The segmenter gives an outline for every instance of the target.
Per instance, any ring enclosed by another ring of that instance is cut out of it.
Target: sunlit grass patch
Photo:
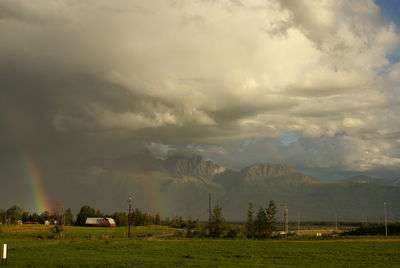
[[[191,239],[181,237],[144,239],[126,239],[127,228],[120,227],[112,228],[68,227],[66,230],[67,238],[62,240],[37,238],[37,234],[43,231],[40,226],[25,226],[4,227],[4,232],[0,233],[0,243],[9,243],[9,267],[291,267],[295,266],[302,267],[394,267],[400,263],[400,257],[398,253],[400,248],[400,237],[385,238],[381,237],[375,237],[320,240],[271,240],[195,238]],[[152,226],[148,227],[134,227],[133,234],[154,235],[168,233],[172,234],[177,230],[162,226]]]

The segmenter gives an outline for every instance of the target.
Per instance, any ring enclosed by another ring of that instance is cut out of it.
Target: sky
[[[116,158],[146,150],[159,157],[166,157],[172,153],[195,153],[226,167],[239,169],[256,162],[283,163],[323,179],[338,180],[354,174],[364,174],[385,177],[399,177],[400,165],[400,0],[214,0],[114,0],[65,0],[0,0],[0,167],[0,201],[6,206],[18,199],[29,204],[29,173],[26,163],[38,167],[43,184],[49,189],[57,189],[58,180],[73,177],[85,161],[98,157]]]

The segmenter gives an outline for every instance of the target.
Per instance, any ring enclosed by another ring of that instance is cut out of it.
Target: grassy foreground
[[[9,243],[9,267],[291,267],[295,266],[300,267],[400,267],[400,237],[386,239],[381,237],[333,240],[298,240],[294,241],[276,240],[256,240],[238,239],[234,240],[166,238],[136,239],[126,240],[126,228],[99,228],[69,227],[66,231],[66,237],[63,241],[49,238],[50,231],[43,226],[14,226],[2,228],[0,234],[0,244]],[[135,227],[134,234],[138,236],[168,234],[176,231],[167,227]]]

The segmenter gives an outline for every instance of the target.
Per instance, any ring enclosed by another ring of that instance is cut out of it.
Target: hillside
[[[358,175],[360,176],[354,176],[344,181],[356,183],[364,183],[381,185],[388,186],[400,186],[400,178],[395,179],[387,178],[383,178],[373,177],[362,175]]]
[[[246,214],[247,205],[250,200],[256,207],[265,206],[270,199],[275,200],[277,205],[287,203],[289,207],[289,219],[295,221],[299,213],[302,220],[334,220],[337,213],[339,220],[358,221],[363,217],[372,221],[379,221],[383,216],[383,201],[389,202],[390,210],[390,219],[400,219],[400,187],[385,185],[379,185],[368,181],[361,183],[350,181],[332,183],[322,181],[316,178],[304,175],[293,168],[282,164],[258,163],[237,171],[225,168],[198,156],[175,156],[165,159],[157,159],[147,154],[139,154],[124,158],[111,160],[99,159],[86,163],[82,166],[83,174],[77,174],[79,187],[75,190],[85,192],[88,199],[75,201],[85,202],[97,207],[105,207],[110,210],[125,209],[126,199],[131,193],[134,197],[135,206],[151,212],[159,212],[166,216],[175,214],[187,216],[191,215],[197,218],[206,219],[208,206],[208,193],[211,193],[213,204],[218,204],[223,207],[224,214],[228,220],[243,220]]]

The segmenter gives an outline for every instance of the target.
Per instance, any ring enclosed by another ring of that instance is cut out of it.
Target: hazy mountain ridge
[[[168,171],[179,176],[190,176],[199,178],[204,179],[211,179],[215,175],[224,172],[226,169],[210,161],[203,160],[201,156],[184,157],[174,156],[175,157],[170,157],[165,160],[164,163],[165,166]]]
[[[374,177],[362,175],[357,175],[359,176],[354,176],[348,179],[344,180],[345,182],[360,183],[364,183],[381,185],[388,186],[400,186],[400,178],[392,179],[394,178],[384,178]]]
[[[262,163],[258,163],[252,165],[245,168],[240,172],[247,178],[252,179],[257,178],[270,177],[287,176],[296,173],[295,169],[291,168],[291,167],[280,164]]]
[[[294,220],[296,213],[301,213],[303,220],[332,220],[335,213],[340,215],[342,220],[355,220],[361,217],[361,213],[367,218],[378,220],[382,213],[382,205],[384,201],[390,202],[392,217],[400,217],[400,187],[379,185],[371,183],[357,183],[350,181],[345,181],[336,183],[321,181],[316,178],[304,175],[293,168],[282,164],[260,163],[249,166],[237,171],[225,168],[208,160],[204,160],[199,156],[175,156],[162,160],[151,156],[138,155],[109,161],[99,161],[91,162],[85,174],[84,187],[86,194],[92,196],[98,196],[97,201],[105,195],[114,196],[123,205],[125,197],[131,194],[135,197],[135,204],[141,208],[159,212],[165,215],[190,215],[204,219],[207,217],[208,201],[208,194],[211,193],[213,202],[222,206],[225,216],[230,220],[244,220],[249,200],[256,206],[265,206],[268,201],[272,199],[278,204],[288,203],[290,211],[297,211],[289,216]]]

